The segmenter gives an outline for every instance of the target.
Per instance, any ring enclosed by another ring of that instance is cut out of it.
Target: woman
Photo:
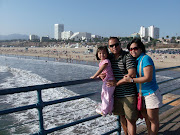
[[[140,39],[133,39],[130,44],[128,44],[127,48],[130,52],[130,54],[134,57],[136,57],[137,65],[137,73],[136,78],[132,78],[129,76],[123,76],[127,83],[128,82],[136,83],[138,91],[139,91],[139,83],[143,84],[142,85],[141,91],[142,93],[144,105],[142,110],[141,113],[145,119],[149,135],[156,135],[158,134],[159,126],[159,107],[161,106],[162,102],[162,98],[160,92],[158,88],[159,88],[156,81],[155,67],[153,62],[151,58],[147,55],[145,54],[146,52],[144,44],[142,43]],[[142,60],[141,69],[141,77],[139,77],[139,68],[141,60]]]

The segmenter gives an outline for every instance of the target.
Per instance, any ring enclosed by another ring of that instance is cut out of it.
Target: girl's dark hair
[[[107,60],[109,57],[109,52],[107,46],[99,46],[96,52],[96,59],[99,60],[101,59],[98,57],[98,52],[102,50],[105,50],[107,53]]]
[[[145,52],[146,54],[145,46],[141,41],[139,38],[135,38],[127,45],[127,49],[130,50],[130,47],[132,43],[136,43],[138,48],[140,48],[144,54]]]

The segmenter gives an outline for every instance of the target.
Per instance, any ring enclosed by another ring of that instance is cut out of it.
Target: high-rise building
[[[139,34],[141,38],[147,38],[148,36],[148,29],[143,26],[141,26],[140,29]]]
[[[154,30],[154,38],[157,39],[159,38],[159,30],[160,32],[159,28],[155,27]]]
[[[159,37],[159,28],[153,26],[153,25],[149,27],[148,28],[148,33],[149,37],[156,39],[160,38]]]
[[[54,24],[54,38],[58,40],[59,39],[61,39],[61,32],[65,31],[64,30],[64,24]]]
[[[140,27],[140,29],[139,33],[141,38],[151,38],[149,37],[156,39],[160,38],[159,37],[159,28],[155,27],[152,25],[153,26],[148,26],[150,27],[146,28],[143,26]]]

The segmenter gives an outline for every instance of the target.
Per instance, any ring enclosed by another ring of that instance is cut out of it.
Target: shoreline
[[[95,56],[97,47],[89,48],[84,47],[78,48],[61,48],[57,47],[49,48],[51,47],[45,48],[41,47],[37,48],[16,47],[11,47],[13,48],[7,47],[0,47],[0,54],[2,55],[6,55],[25,56],[33,56],[38,58],[41,57],[53,58],[57,60],[55,61],[60,61],[63,59],[70,62],[73,61],[81,61],[98,63]],[[173,67],[176,66],[180,66],[180,54],[155,54],[147,53],[152,59],[155,65],[156,69],[163,68]],[[91,52],[88,51],[91,50]],[[178,70],[180,70],[179,68]]]

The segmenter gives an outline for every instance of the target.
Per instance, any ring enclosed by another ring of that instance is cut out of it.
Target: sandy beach
[[[16,56],[23,55],[23,56],[27,56],[46,57],[51,57],[57,59],[57,60],[62,58],[64,59],[68,59],[69,61],[74,60],[93,61],[97,61],[95,55],[97,47],[88,48],[84,47],[76,48],[72,48],[48,47],[36,47],[32,48],[18,47],[0,47],[0,54],[12,54]],[[180,54],[158,54],[152,53],[154,54],[148,53],[147,53],[153,60],[155,64],[156,68],[163,68],[176,66],[180,66]],[[90,51],[91,49],[91,53]]]

